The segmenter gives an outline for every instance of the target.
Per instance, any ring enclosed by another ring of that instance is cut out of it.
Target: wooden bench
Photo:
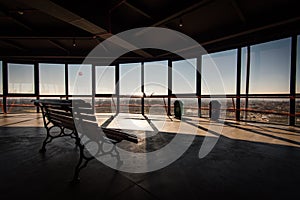
[[[46,129],[47,134],[40,150],[41,154],[46,152],[46,145],[56,138],[63,137],[69,137],[75,139],[76,146],[79,147],[79,160],[76,166],[72,182],[79,182],[79,174],[82,169],[87,166],[88,162],[97,156],[101,156],[109,154],[117,159],[117,164],[121,166],[122,162],[120,159],[119,153],[116,148],[116,144],[124,140],[126,140],[134,143],[138,143],[138,139],[135,135],[122,132],[116,129],[109,129],[105,127],[99,127],[93,110],[90,104],[85,102],[82,100],[33,100],[34,105],[39,107],[41,109],[43,118],[44,126]],[[98,144],[98,150],[96,155],[91,155],[85,148],[85,144],[92,142]],[[105,143],[113,144],[113,148],[108,151],[103,151],[103,144]]]

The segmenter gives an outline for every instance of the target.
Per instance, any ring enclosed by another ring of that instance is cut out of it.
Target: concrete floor
[[[73,141],[68,138],[60,138],[55,140],[47,146],[47,151],[44,156],[38,152],[45,135],[42,120],[40,114],[1,114],[0,119],[0,199],[88,199],[214,199],[219,198],[242,199],[264,198],[271,199],[282,199],[299,198],[300,176],[300,128],[295,127],[228,121],[224,121],[224,126],[220,123],[211,122],[207,119],[188,117],[181,121],[174,119],[170,120],[164,116],[148,116],[150,120],[146,120],[140,115],[121,115],[109,124],[109,128],[119,128],[130,129],[144,139],[138,144],[125,142],[120,144],[134,151],[149,151],[161,148],[177,134],[182,135],[186,138],[196,136],[192,144],[180,158],[170,165],[157,171],[136,174],[121,172],[110,168],[96,160],[91,161],[85,169],[80,173],[81,181],[76,185],[69,184],[73,174],[74,167],[77,162],[78,154]],[[199,150],[206,136],[215,139],[216,144],[205,158],[198,159]],[[108,115],[98,115],[99,125],[109,118]],[[222,130],[220,135],[217,130]],[[156,131],[156,136],[151,134]]]

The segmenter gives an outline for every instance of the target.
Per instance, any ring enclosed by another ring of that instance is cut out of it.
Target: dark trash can
[[[220,114],[221,104],[220,102],[216,100],[212,100],[211,102],[210,100],[209,107],[209,117],[213,120],[218,120],[220,118]]]
[[[174,103],[174,112],[175,118],[180,119],[181,119],[181,117],[183,113],[183,102],[179,100],[176,100]]]

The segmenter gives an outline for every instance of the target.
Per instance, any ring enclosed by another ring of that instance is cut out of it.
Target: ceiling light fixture
[[[182,18],[180,18],[179,23],[179,27],[182,27],[183,25]]]
[[[20,10],[16,12],[20,15],[23,15],[24,13],[24,12]]]
[[[73,39],[73,47],[77,46],[76,45],[75,39]]]

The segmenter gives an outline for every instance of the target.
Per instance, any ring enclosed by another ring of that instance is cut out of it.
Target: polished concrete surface
[[[96,160],[91,161],[85,169],[80,174],[81,180],[79,184],[73,186],[69,182],[72,177],[74,168],[78,158],[78,151],[74,146],[74,142],[68,138],[60,138],[55,140],[47,146],[47,152],[43,155],[38,152],[45,135],[41,114],[0,114],[0,199],[140,199],[218,199],[222,198],[239,199],[284,199],[299,198],[300,174],[300,128],[276,125],[228,121],[222,122],[212,122],[204,118],[187,117],[182,120],[170,119],[164,116],[149,116],[145,118],[141,115],[120,115],[111,122],[108,127],[125,129],[137,134],[142,139],[139,144],[124,142],[120,143],[120,147],[128,148],[135,152],[144,152],[156,150],[170,142],[175,135],[181,135],[185,138],[195,137],[192,144],[180,158],[170,165],[157,171],[145,173],[125,173],[110,168]],[[216,142],[211,151],[203,158],[199,159],[199,149],[206,138],[214,138]],[[97,116],[101,125],[111,116],[105,113]]]

